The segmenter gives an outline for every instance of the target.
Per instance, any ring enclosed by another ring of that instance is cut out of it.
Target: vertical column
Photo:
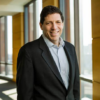
[[[93,100],[100,100],[100,0],[92,0],[92,35],[93,41],[91,42],[93,42],[92,46],[93,60]]]
[[[23,47],[24,41],[24,35],[23,22],[23,13],[19,13],[13,16],[13,81],[16,81],[16,71],[17,73],[16,69],[18,68],[16,68],[17,64],[17,58],[19,50],[21,47],[22,45]]]
[[[65,24],[65,39],[69,42],[71,42],[71,38],[70,25],[70,0],[65,0],[65,17],[66,15]]]

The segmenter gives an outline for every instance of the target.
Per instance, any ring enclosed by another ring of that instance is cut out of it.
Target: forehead
[[[49,14],[46,16],[44,21],[50,21],[57,20],[61,20],[61,17],[59,13],[55,13],[53,14]]]

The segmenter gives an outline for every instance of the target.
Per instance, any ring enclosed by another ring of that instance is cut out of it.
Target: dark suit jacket
[[[29,43],[25,44],[20,50],[18,55],[17,66],[17,92],[18,94],[17,99],[20,100],[79,100],[80,96],[79,85],[79,72],[76,55],[74,46],[67,42],[65,42],[65,47],[64,47],[66,54],[66,55],[68,58],[69,63],[70,67],[69,82],[69,84],[68,91],[65,87],[59,72],[55,63],[53,59],[47,46],[42,37],[39,38],[39,39]]]

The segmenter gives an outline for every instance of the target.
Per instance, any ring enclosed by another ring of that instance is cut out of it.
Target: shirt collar
[[[58,47],[53,43],[43,34],[42,35],[42,36],[44,40],[49,48],[55,46],[53,47]],[[60,36],[60,42],[59,49],[62,45],[63,48],[65,44],[62,38]]]

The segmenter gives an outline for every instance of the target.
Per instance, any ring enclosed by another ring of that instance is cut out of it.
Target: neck
[[[60,43],[60,39],[59,41],[50,41],[52,42],[57,46],[59,47]]]

